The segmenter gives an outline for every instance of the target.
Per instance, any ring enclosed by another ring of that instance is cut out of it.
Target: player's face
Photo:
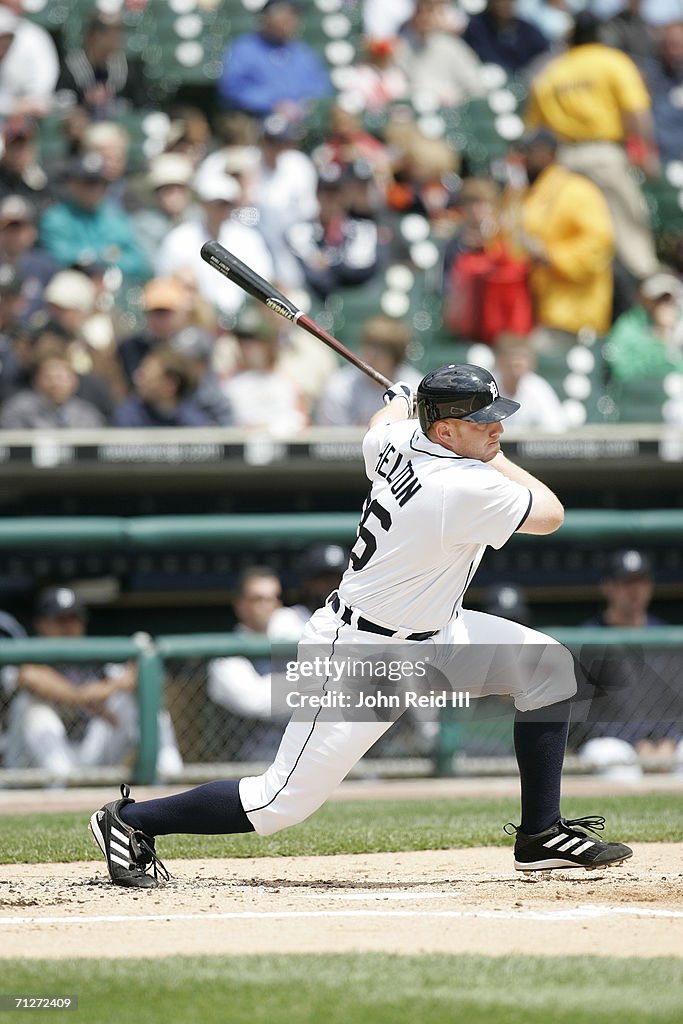
[[[603,591],[611,608],[621,617],[628,618],[646,613],[653,595],[653,582],[647,577],[636,577],[623,580],[614,580],[607,582],[603,585]]]
[[[270,619],[275,611],[282,606],[280,581],[276,578],[264,576],[251,578],[246,584],[241,594],[235,599],[234,606],[237,617],[242,624],[257,632],[266,632]]]
[[[449,419],[438,422],[444,425],[444,430],[439,432],[438,441],[462,457],[475,459],[485,462],[491,461],[500,450],[500,438],[504,430],[501,421],[486,423],[472,423],[467,421],[455,419]]]

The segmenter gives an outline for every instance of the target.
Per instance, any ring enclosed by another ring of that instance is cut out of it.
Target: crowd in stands
[[[543,386],[546,366],[565,367],[576,346],[588,349],[606,400],[597,406],[602,420],[620,419],[620,405],[635,401],[629,388],[647,378],[661,382],[660,417],[680,423],[683,361],[683,219],[657,223],[646,194],[683,188],[683,2],[636,0],[458,0],[364,0],[356,49],[345,63],[306,41],[306,30],[325,21],[328,6],[294,0],[269,0],[251,15],[251,28],[225,36],[220,66],[206,75],[202,102],[166,93],[134,32],[136,12],[160,10],[162,3],[91,3],[78,37],[39,25],[41,4],[0,0],[0,428],[220,426],[293,434],[310,425],[360,426],[381,401],[381,390],[281,318],[258,307],[200,258],[201,244],[214,238],[273,283],[387,375],[417,382],[425,370],[449,359],[463,361],[472,342],[488,347],[506,390],[533,408],[512,418],[509,425],[561,431],[582,421],[570,396]],[[141,139],[139,118],[161,116],[161,129]],[[338,0],[339,16],[358,6]]]

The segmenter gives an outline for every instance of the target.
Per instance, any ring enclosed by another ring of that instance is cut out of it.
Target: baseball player
[[[395,644],[443,674],[451,687],[464,686],[472,696],[503,693],[515,699],[514,743],[521,779],[521,824],[504,826],[515,833],[514,867],[526,871],[559,868],[593,868],[620,863],[633,854],[627,845],[603,841],[583,830],[604,830],[605,818],[593,816],[566,821],[560,811],[560,782],[568,727],[569,703],[576,686],[571,654],[554,640],[518,623],[462,608],[463,597],[488,544],[500,549],[514,532],[543,535],[556,531],[563,522],[563,506],[547,486],[508,460],[501,452],[502,421],[519,407],[516,402],[501,397],[492,374],[478,365],[447,365],[426,375],[417,388],[417,423],[412,417],[415,397],[409,386],[399,381],[385,393],[385,406],[373,416],[362,447],[370,487],[347,568],[339,586],[306,625],[297,653],[301,661],[308,650],[327,651],[331,663],[363,644]],[[301,821],[317,810],[360,758],[392,724],[387,718],[322,714],[322,706],[306,718],[294,713],[273,763],[262,775],[209,783],[174,796],[137,803],[130,799],[128,786],[121,786],[122,798],[105,805],[91,817],[91,829],[105,857],[114,884],[152,888],[166,872],[155,853],[154,837],[172,833],[223,834],[255,831],[264,836]],[[314,682],[325,695],[331,677],[324,676]]]

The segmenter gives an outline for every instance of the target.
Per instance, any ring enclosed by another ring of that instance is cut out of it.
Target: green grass
[[[118,1024],[129,1016],[137,1024],[156,1022],[254,1024],[468,1024],[581,1024],[593,1020],[608,1024],[680,1024],[683,1001],[683,978],[677,958],[628,960],[600,958],[568,958],[453,956],[402,957],[380,954],[347,955],[222,957],[179,957],[157,960],[3,962],[3,992],[78,995],[78,1014],[50,1012],[49,1019],[96,1024]]]
[[[505,822],[518,820],[519,808],[515,799],[468,799],[329,803],[306,822],[267,838],[251,835],[225,836],[161,836],[158,845],[163,858],[286,856],[460,848],[482,845],[511,845],[512,840],[501,831]],[[95,858],[96,852],[87,827],[88,813],[0,816],[0,863],[68,862]],[[629,841],[680,841],[683,836],[683,803],[678,796],[646,794],[566,800],[563,810],[567,818],[597,812],[607,817],[606,837]]]

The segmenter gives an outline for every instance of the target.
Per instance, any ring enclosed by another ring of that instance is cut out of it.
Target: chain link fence
[[[22,641],[22,658],[50,663],[77,684],[113,679],[131,657],[148,666],[139,672],[137,691],[117,693],[95,712],[43,701],[16,685],[21,661],[16,649],[9,660],[9,640],[0,644],[0,787],[25,783],[71,783],[130,778],[188,781],[259,772],[273,758],[286,724],[285,715],[271,716],[269,704],[268,643],[264,638],[251,638],[250,645],[233,636],[164,637],[142,649],[126,638],[111,642],[91,637],[86,643],[103,645],[103,657],[89,657],[85,648],[77,659],[46,647],[30,648],[37,641]],[[677,627],[641,631],[635,643],[634,632],[557,630],[556,637],[571,647],[577,668],[578,691],[572,709],[567,770],[638,774],[644,770],[683,772],[683,630]],[[476,774],[504,774],[515,770],[512,734],[514,707],[510,699],[493,697],[472,701],[469,709],[449,709],[425,718],[407,711],[368,753],[355,774],[370,776]],[[231,664],[242,671],[242,679],[260,678],[263,694],[243,688],[240,702],[221,693],[216,681]]]

